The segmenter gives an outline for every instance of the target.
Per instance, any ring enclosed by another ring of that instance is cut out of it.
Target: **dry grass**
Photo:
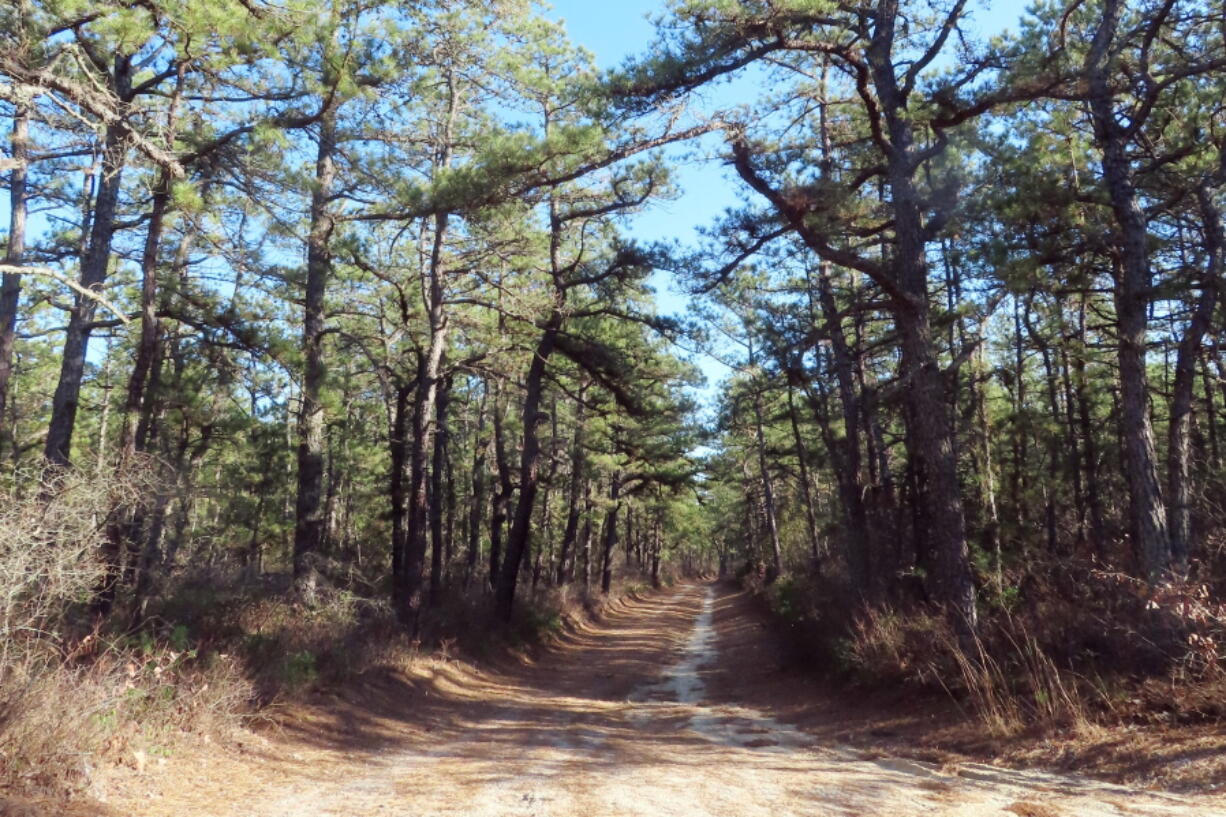
[[[848,648],[850,661],[861,677],[875,682],[887,677],[897,682],[910,682],[943,688],[956,699],[965,701],[992,736],[1009,736],[1032,727],[1070,727],[1077,731],[1088,729],[1093,721],[1086,695],[1093,694],[1068,671],[1062,671],[1022,621],[1006,616],[986,628],[975,638],[973,653],[962,649],[948,618],[921,610],[905,616],[889,609],[869,609],[856,618]]]
[[[972,650],[963,649],[946,617],[919,605],[905,610],[883,607],[861,609],[836,645],[844,667],[868,684],[912,683],[945,690],[971,710],[994,737],[1011,736],[1033,728],[1088,734],[1101,724],[1127,722],[1184,722],[1221,719],[1226,713],[1222,692],[1226,685],[1226,606],[1214,599],[1208,584],[1170,583],[1153,587],[1118,573],[1090,569],[1076,574],[1071,571],[1028,580],[1029,592],[985,610]]]

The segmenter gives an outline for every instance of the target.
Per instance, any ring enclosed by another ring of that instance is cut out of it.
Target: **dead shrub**
[[[136,507],[152,493],[150,481],[138,467],[129,472],[104,478],[64,468],[15,480],[0,498],[0,789],[71,791],[87,784],[91,770],[101,759],[123,759],[170,745],[176,734],[216,726],[232,717],[251,697],[250,687],[226,655],[201,656],[181,631],[149,629],[135,634],[108,634],[101,622],[89,627],[88,605],[105,571],[100,556],[107,526],[117,513]]]
[[[87,603],[103,572],[100,554],[108,521],[116,508],[139,498],[139,486],[117,479],[95,479],[73,470],[49,471],[41,474],[31,473],[20,475],[0,498],[0,669],[30,660],[35,654],[55,655],[63,644],[66,626],[74,607]]]

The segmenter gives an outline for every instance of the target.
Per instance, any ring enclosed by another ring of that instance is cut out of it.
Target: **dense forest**
[[[276,639],[242,617],[277,602],[284,626],[324,609],[341,620],[323,642],[283,644],[282,679],[317,675],[324,654],[364,626],[384,640],[444,638],[450,627],[542,627],[551,604],[699,574],[736,577],[758,590],[803,652],[863,678],[934,683],[971,698],[996,723],[1118,712],[1114,680],[1171,679],[1206,692],[1183,708],[1170,690],[1145,705],[1220,718],[1226,632],[1226,221],[1226,17],[1205,0],[1043,0],[1006,36],[980,37],[967,0],[677,0],[661,10],[657,39],[617,69],[602,72],[542,7],[527,0],[10,0],[0,11],[0,116],[7,122],[0,346],[0,747],[12,745],[48,676],[84,679],[88,662],[142,648],[153,671],[206,672],[207,654],[238,642],[251,678]],[[706,227],[700,244],[638,242],[632,227],[678,194],[674,168],[691,150],[709,156],[710,173],[726,172],[740,204]],[[716,357],[733,373],[704,393],[698,360]],[[656,305],[664,275],[690,302],[678,315]],[[0,764],[22,770],[13,749]]]

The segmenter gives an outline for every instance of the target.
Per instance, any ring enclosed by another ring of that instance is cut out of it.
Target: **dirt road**
[[[116,813],[138,816],[295,817],[334,815],[349,817],[570,817],[701,816],[906,817],[910,815],[1020,815],[1024,817],[1123,815],[1226,815],[1226,801],[1143,792],[1096,782],[969,764],[945,768],[867,753],[832,743],[727,696],[745,679],[759,676],[753,631],[738,594],[704,585],[692,585],[615,607],[600,623],[583,627],[534,667],[478,672],[462,664],[439,662],[405,677],[388,675],[347,699],[334,699],[293,717],[279,734],[206,758],[174,757],[108,783],[97,792]]]

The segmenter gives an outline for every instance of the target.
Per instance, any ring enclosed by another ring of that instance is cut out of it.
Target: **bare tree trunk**
[[[476,572],[480,547],[482,511],[485,505],[485,480],[487,440],[483,439],[486,419],[486,403],[487,395],[484,389],[479,404],[476,430],[473,443],[474,449],[473,454],[471,499],[468,520],[468,547],[464,585],[467,588]]]
[[[559,586],[569,581],[568,562],[579,530],[581,493],[586,500],[591,488],[586,479],[586,458],[583,450],[584,442],[585,406],[583,402],[585,385],[581,385],[579,392],[579,402],[576,412],[575,427],[571,448],[571,468],[567,519],[562,538],[557,566],[556,579]]]
[[[622,476],[620,472],[614,472],[611,478],[609,497],[610,506],[606,513],[604,528],[604,538],[602,552],[601,593],[606,594],[610,593],[613,570],[613,556],[618,540],[618,517],[621,506],[620,493]]]
[[[430,600],[433,605],[441,596],[443,579],[444,553],[446,549],[444,523],[445,487],[445,475],[448,455],[449,433],[447,426],[447,413],[450,400],[451,388],[451,378],[445,378],[439,387],[435,407],[435,431],[431,477],[430,504],[431,558],[430,585]]]
[[[503,413],[506,409],[500,398],[500,394],[496,397],[493,417],[495,462],[498,480],[498,491],[494,495],[490,529],[489,575],[488,579],[491,589],[496,586],[500,572],[503,532],[508,513],[508,505],[514,488],[506,451],[503,424]]]
[[[1073,360],[1077,404],[1078,424],[1083,445],[1083,450],[1087,504],[1090,517],[1090,537],[1092,550],[1101,558],[1106,556],[1106,529],[1104,520],[1101,483],[1099,476],[1099,458],[1086,365],[1088,346],[1086,339],[1086,303],[1083,295],[1078,310],[1078,345]]]
[[[4,262],[11,267],[23,265],[25,250],[27,206],[27,184],[29,157],[29,102],[23,97],[28,91],[15,88],[20,100],[14,105],[13,120],[10,144],[13,165],[9,177],[10,228]],[[0,281],[0,447],[7,445],[10,451],[15,451],[17,444],[16,439],[10,439],[4,419],[7,413],[21,288],[21,274],[14,272],[4,272]]]
[[[935,357],[928,310],[927,268],[924,259],[924,240],[917,195],[911,183],[910,161],[892,161],[888,174],[894,203],[896,246],[896,277],[908,301],[896,303],[893,311],[902,341],[902,369],[909,382],[906,391],[908,429],[907,444],[918,490],[916,507],[920,508],[922,528],[916,532],[917,551],[922,553],[929,595],[948,610],[965,646],[976,625],[975,591],[970,565],[947,393],[943,375]],[[893,141],[909,148],[910,132],[896,134]],[[901,119],[890,127],[898,132],[907,127]]]
[[[552,354],[563,315],[556,309],[545,327],[537,346],[524,383],[525,395],[522,412],[523,436],[519,474],[519,490],[518,501],[508,538],[506,552],[495,591],[496,614],[504,621],[510,621],[519,569],[527,547],[532,513],[538,487],[540,456],[539,424],[546,418],[540,407],[543,379],[548,359]]]
[[[625,568],[629,569],[633,561],[636,529],[635,524],[635,508],[632,506],[627,509],[625,516]]]
[[[172,565],[176,556],[186,540],[188,528],[197,495],[195,488],[196,475],[204,458],[212,443],[214,429],[211,424],[202,427],[200,439],[191,448],[191,452],[182,468],[182,472],[178,498],[171,538],[167,546],[165,561]],[[156,559],[158,538],[150,537],[149,551]],[[138,594],[143,599],[147,594],[147,587]],[[148,580],[148,571],[144,571],[142,575]]]
[[[1208,434],[1211,467],[1215,469],[1221,468],[1222,460],[1218,429],[1219,420],[1215,403],[1213,383],[1209,367],[1208,351],[1202,344],[1201,363],[1201,374],[1203,387],[1206,422]]]
[[[1044,487],[1045,525],[1048,553],[1061,554],[1058,538],[1058,520],[1060,513],[1060,477],[1062,461],[1060,435],[1053,430],[1047,433],[1047,461],[1048,472],[1047,483]],[[1042,333],[1033,323],[1032,311],[1029,304],[1025,312],[1025,323],[1028,334],[1038,350],[1042,359],[1044,370],[1049,416],[1057,423],[1061,414],[1058,393],[1057,374],[1050,347]]]
[[[862,594],[868,592],[872,583],[869,575],[870,555],[877,552],[877,543],[871,531],[864,499],[865,490],[861,444],[862,428],[861,423],[862,409],[857,390],[855,354],[848,344],[830,280],[831,266],[824,262],[819,266],[818,291],[825,332],[830,341],[830,359],[838,388],[844,434],[841,443],[827,432],[827,445],[836,461],[836,479],[844,512],[848,568],[854,592]]]
[[[1223,281],[1223,255],[1226,245],[1221,215],[1214,202],[1212,192],[1203,185],[1197,190],[1197,198],[1204,224],[1205,245],[1208,261],[1201,293],[1195,305],[1191,320],[1179,344],[1171,401],[1171,413],[1168,434],[1168,524],[1171,536],[1171,560],[1177,571],[1185,572],[1192,547],[1190,472],[1190,439],[1196,362],[1200,355],[1203,339],[1211,324]]]
[[[1017,530],[1026,530],[1029,526],[1026,496],[1026,465],[1028,458],[1029,425],[1027,421],[1026,374],[1023,328],[1024,322],[1021,299],[1013,295],[1014,350],[1012,440],[1012,471],[1010,477],[1010,497]]]
[[[443,287],[440,279],[441,251],[447,216],[438,216],[436,220],[431,266],[435,271],[429,283],[431,336],[427,353],[420,359],[413,413],[413,431],[409,449],[410,503],[404,576],[396,606],[403,621],[416,631],[423,604],[423,580],[430,523],[430,494],[427,476],[427,457],[432,447],[435,428],[435,404],[438,396],[448,325],[444,312]]]
[[[585,502],[584,519],[579,548],[583,556],[583,586],[585,592],[589,591],[591,586],[591,572],[592,564],[591,551],[593,520],[593,509],[591,497],[591,485],[589,481],[585,488]]]
[[[981,385],[972,385],[972,397],[977,423],[978,436],[977,455],[977,469],[980,475],[981,491],[987,514],[984,537],[988,552],[992,555],[994,580],[998,597],[1003,591],[1003,562],[1001,545],[999,517],[996,499],[996,478],[992,455],[992,444],[991,429],[987,408],[987,397]],[[982,345],[977,352],[977,356],[982,362]]]
[[[59,379],[52,399],[51,414],[44,450],[44,458],[53,465],[67,465],[70,460],[72,439],[93,319],[97,304],[94,299],[76,294],[66,328]],[[94,204],[87,248],[81,260],[80,286],[88,290],[98,290],[107,278],[121,186],[121,177],[126,164],[127,144],[126,133],[121,122],[106,127],[102,164]],[[130,102],[132,70],[130,57],[116,55],[114,71],[114,88],[119,99]]]
[[[143,447],[145,440],[137,434],[142,407],[148,397],[147,392],[156,359],[161,351],[159,317],[158,259],[169,205],[171,176],[164,169],[159,175],[151,206],[150,217],[141,259],[141,322],[136,357],[128,382],[122,411],[119,450],[116,467],[121,473]],[[148,573],[158,561],[156,553],[149,547],[151,539],[142,536],[145,520],[145,513],[138,509],[108,528],[108,548],[128,548],[130,563],[137,566],[136,575],[129,582],[134,588],[132,625],[138,624],[143,614],[144,594],[150,584]],[[168,138],[173,139],[178,96],[177,92],[167,124]]]
[[[161,171],[151,204],[150,217],[141,259],[141,301],[140,331],[135,359],[127,387],[121,424],[120,447],[120,462],[125,464],[140,448],[136,433],[136,425],[159,346],[160,325],[157,311],[159,303],[158,292],[158,259],[169,205],[171,177],[167,171]]]
[[[763,492],[763,505],[766,525],[771,547],[771,563],[766,578],[767,583],[772,582],[781,575],[783,570],[781,544],[777,521],[773,484],[767,459],[761,395],[757,384],[753,384],[753,403],[755,422],[755,432],[760,474]]]
[[[1150,420],[1146,360],[1148,310],[1152,280],[1148,249],[1149,238],[1146,218],[1136,195],[1127,147],[1128,134],[1117,116],[1114,83],[1117,70],[1111,57],[1122,9],[1121,0],[1104,0],[1102,16],[1084,63],[1090,92],[1089,105],[1105,184],[1120,235],[1118,281],[1114,292],[1118,325],[1121,414],[1120,429],[1123,439],[1124,469],[1129,491],[1132,526],[1137,538],[1134,545],[1140,567],[1151,581],[1160,578],[1170,567],[1171,543],[1157,471],[1154,437]]]
[[[304,304],[302,344],[304,364],[297,435],[297,464],[298,468],[293,547],[293,574],[296,591],[305,599],[313,600],[319,575],[313,559],[323,545],[324,521],[322,507],[326,425],[321,395],[326,373],[323,344],[325,329],[325,296],[331,269],[330,241],[335,219],[329,209],[336,182],[336,111],[330,107],[320,119],[314,185],[311,198]]]
[[[797,453],[799,476],[807,529],[810,540],[811,558],[815,568],[820,569],[822,557],[822,545],[818,530],[817,518],[812,493],[811,478],[808,463],[808,452],[800,432],[792,385],[789,383],[787,387],[788,409],[790,424]]]
[[[408,446],[409,401],[413,386],[409,384],[403,384],[397,387],[393,412],[391,433],[389,439],[390,456],[389,493],[392,528],[392,574],[394,587],[402,587],[404,580],[408,497],[406,487],[406,465]]]
[[[1081,467],[1081,446],[1078,438],[1075,408],[1076,402],[1072,380],[1068,346],[1066,342],[1060,346],[1060,360],[1061,378],[1064,400],[1065,456],[1066,479],[1073,485],[1074,503],[1077,520],[1077,533],[1076,542],[1078,546],[1084,546],[1087,540],[1087,509]],[[1067,331],[1061,314],[1061,334],[1067,337]],[[1062,312],[1064,307],[1057,303],[1056,308]]]
[[[650,567],[651,583],[653,588],[659,589],[661,585],[660,578],[660,563],[662,547],[661,530],[661,524],[658,511],[653,517],[650,552],[651,569]]]

